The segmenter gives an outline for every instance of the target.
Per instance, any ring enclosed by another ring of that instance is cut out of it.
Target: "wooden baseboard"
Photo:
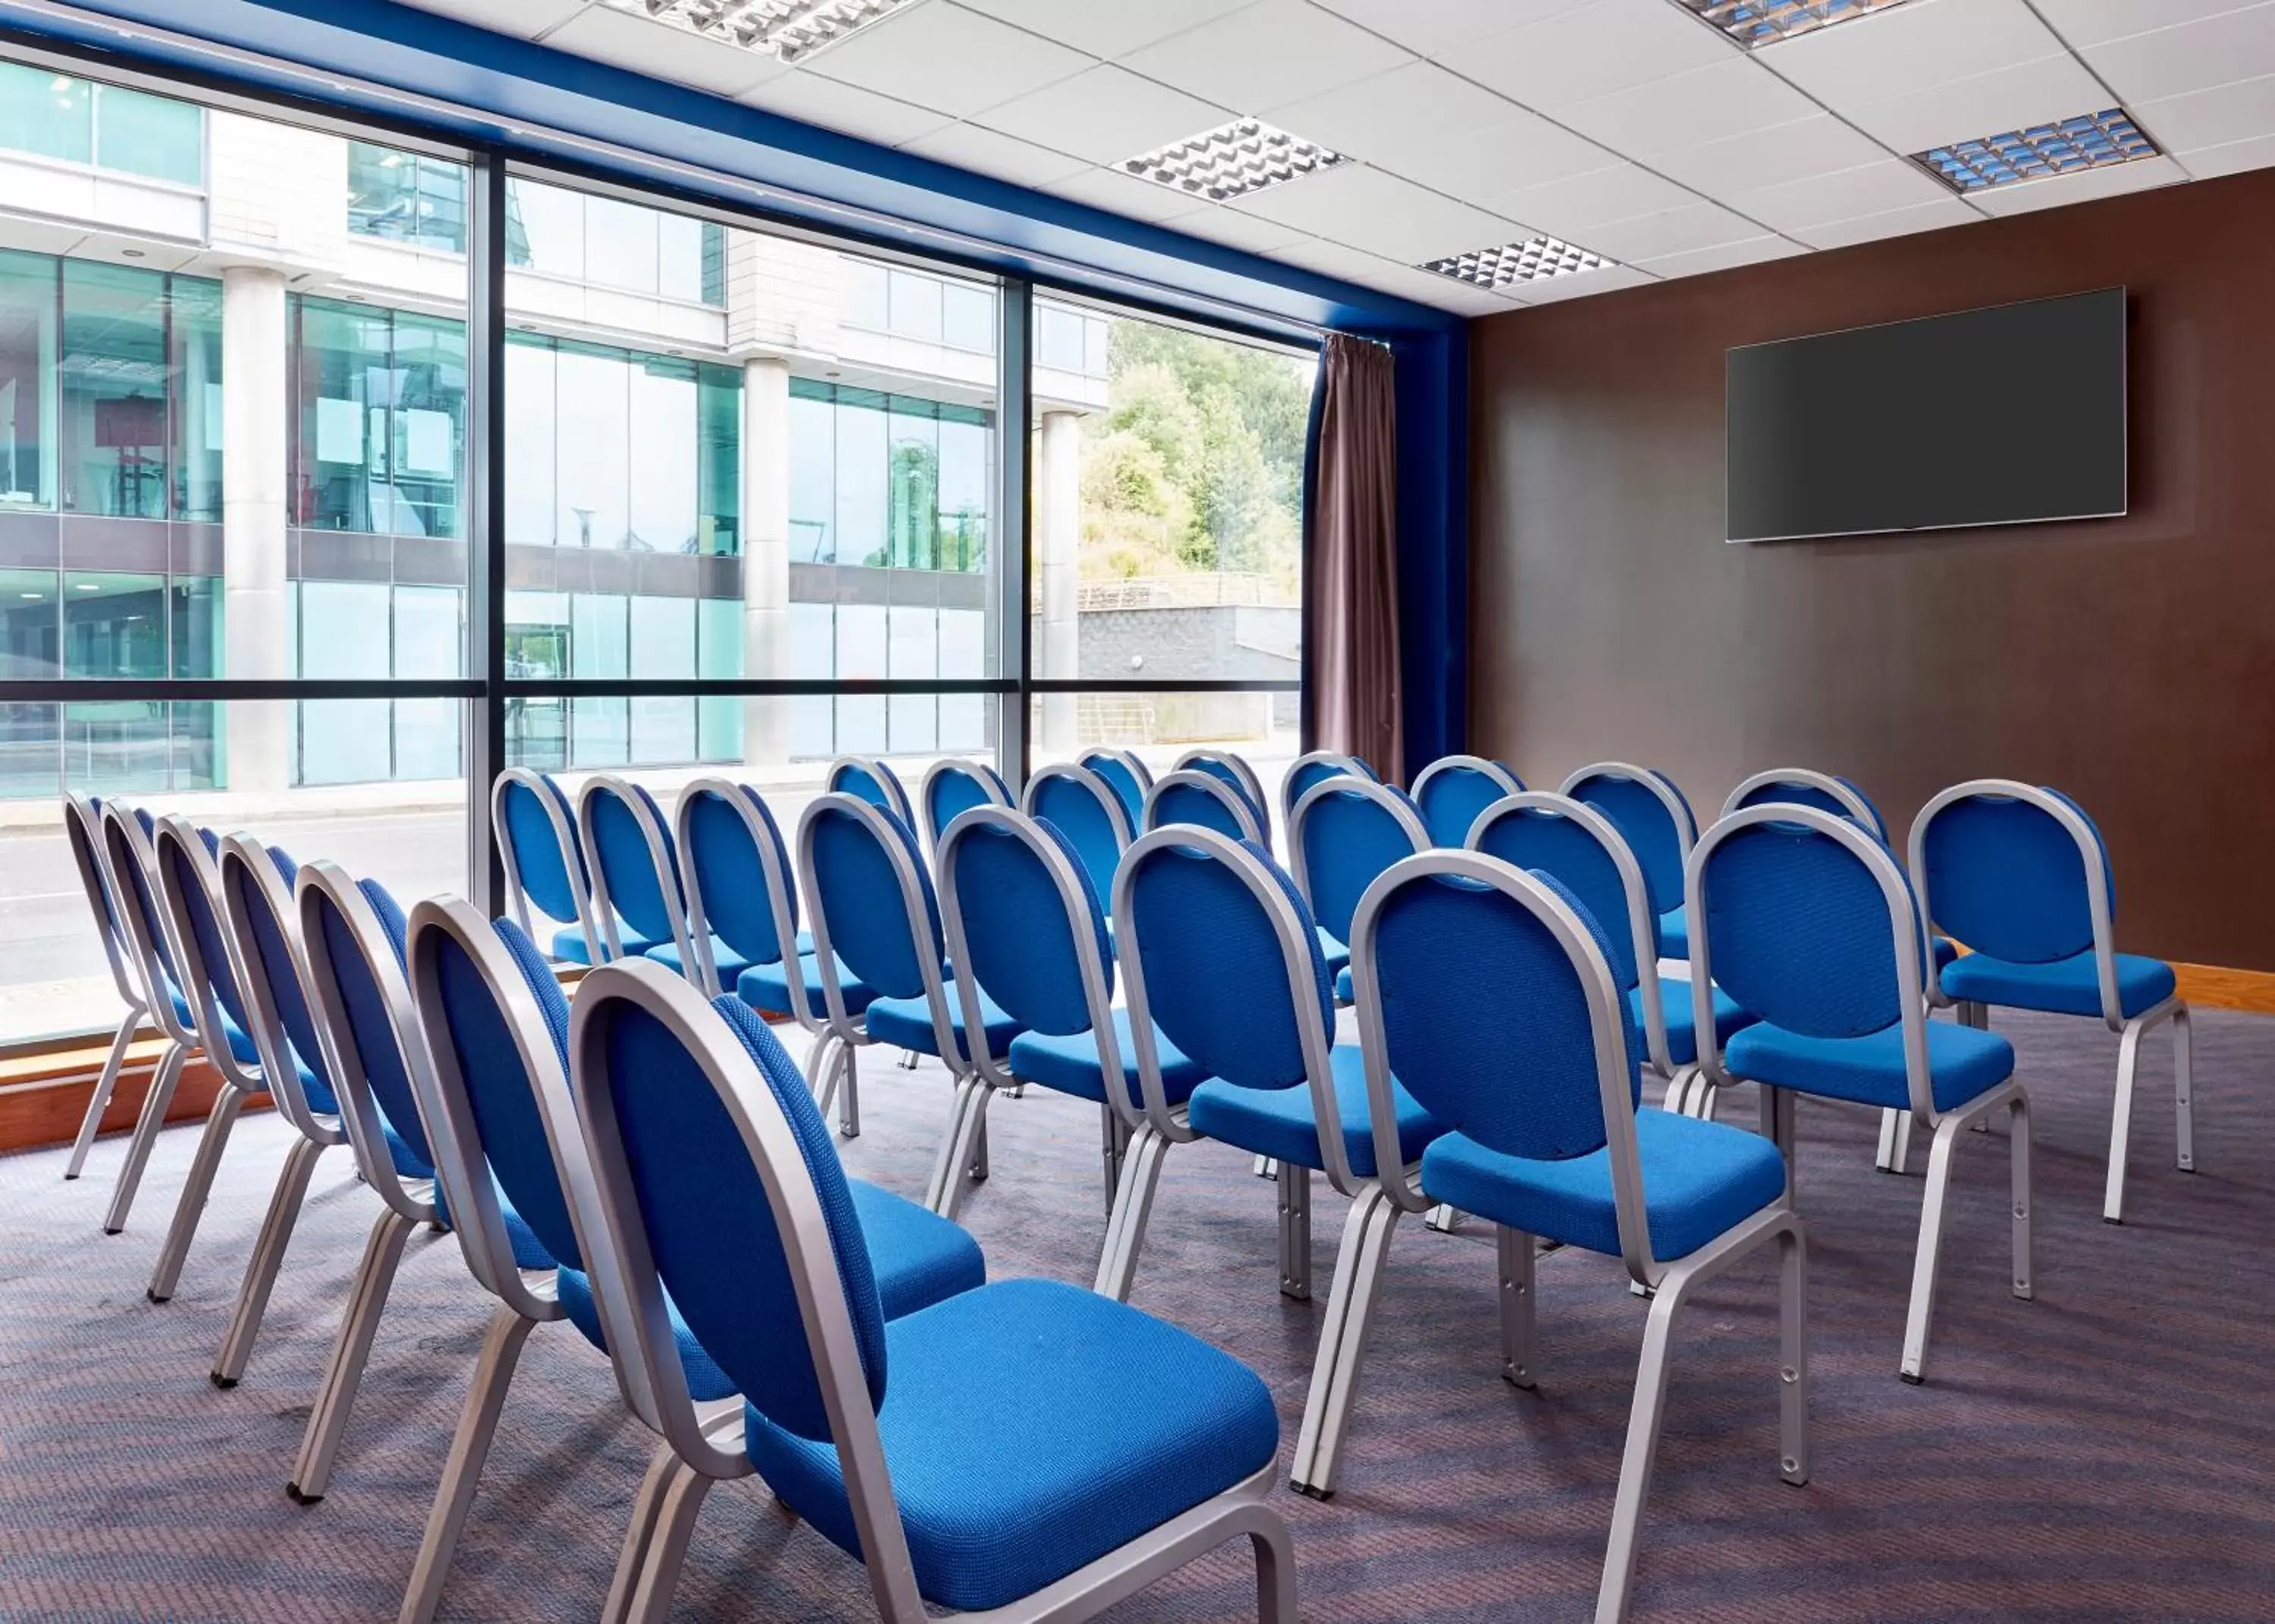
[[[2225,1008],[2258,1014],[2275,1014],[2275,972],[2253,971],[2175,963],[2173,966],[2181,995],[2193,1007]]]
[[[0,1061],[0,1152],[70,1143],[76,1135],[89,1102],[109,1046],[100,1045],[89,1048]],[[104,1135],[121,1133],[132,1128],[143,1104],[163,1042],[154,1039],[132,1046],[101,1127]],[[195,1060],[185,1069],[167,1112],[168,1122],[196,1119],[208,1114],[221,1086],[221,1077],[210,1065]],[[246,1109],[267,1109],[270,1102],[265,1094],[248,1099]]]

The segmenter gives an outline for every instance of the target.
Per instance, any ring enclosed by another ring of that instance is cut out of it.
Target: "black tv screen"
[[[2126,293],[2120,288],[1734,349],[1727,356],[1727,536],[1733,542],[2113,517],[2127,511]]]

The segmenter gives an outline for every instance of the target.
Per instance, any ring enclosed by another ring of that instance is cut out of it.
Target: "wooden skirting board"
[[[2191,1006],[2232,1009],[2257,1014],[2275,1014],[2275,972],[2175,963],[2174,967],[2180,993]]]

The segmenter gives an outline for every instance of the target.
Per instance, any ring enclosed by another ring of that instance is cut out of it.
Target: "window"
[[[314,528],[407,537],[465,538],[459,475],[465,458],[465,340],[464,321],[294,295],[297,399],[292,457],[296,521]]]
[[[367,143],[351,141],[348,147],[348,229],[353,233],[459,255],[466,252],[467,179],[464,165]]]
[[[186,186],[200,185],[204,177],[204,113],[196,104],[117,87],[99,85],[26,64],[0,63],[0,149]]]

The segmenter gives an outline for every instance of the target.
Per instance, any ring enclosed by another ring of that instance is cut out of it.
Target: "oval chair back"
[[[245,977],[241,990],[260,1065],[277,1109],[306,1139],[329,1147],[347,1142],[308,1001],[306,965],[299,939],[293,887],[298,867],[280,849],[268,848],[248,835],[232,834],[221,840],[217,880],[223,921]]]
[[[1419,811],[1402,791],[1371,780],[1347,776],[1320,781],[1296,803],[1289,818],[1288,846],[1292,871],[1317,926],[1339,946],[1347,944],[1358,902],[1373,880],[1399,860],[1429,848],[1431,838]]]
[[[1291,826],[1295,807],[1310,789],[1331,779],[1348,776],[1369,782],[1379,782],[1379,774],[1360,757],[1334,752],[1315,751],[1302,755],[1290,765],[1281,781],[1280,809],[1283,827]]]
[[[1145,803],[1154,777],[1147,764],[1132,751],[1099,748],[1085,751],[1077,757],[1076,764],[1096,773],[1108,783],[1122,804],[1129,824],[1134,831],[1142,822]]]
[[[1524,793],[1526,787],[1515,773],[1501,763],[1472,755],[1444,756],[1426,766],[1415,779],[1411,792],[1436,846],[1458,849],[1465,845],[1472,825],[1485,809],[1506,797]]]
[[[1889,839],[1887,827],[1877,807],[1851,780],[1803,768],[1771,769],[1747,778],[1735,789],[1721,808],[1723,817],[1754,805],[1778,804],[1806,805],[1848,819],[1885,842]]]
[[[1326,1174],[1336,1190],[1348,1194],[1357,1189],[1347,1156],[1332,1067],[1334,1021],[1333,992],[1316,925],[1294,880],[1256,842],[1238,841],[1210,827],[1173,824],[1147,833],[1132,846],[1117,874],[1114,917],[1139,1074],[1149,1100],[1164,1093],[1153,1033],[1157,1030],[1213,1078],[1238,1087],[1268,1090],[1309,1087]]]
[[[1074,850],[1102,908],[1106,904],[1122,855],[1134,839],[1134,827],[1122,798],[1101,771],[1072,764],[1054,764],[1038,768],[1029,780],[1020,806],[1025,816],[1048,824]]]
[[[1660,951],[1663,957],[1684,956],[1683,901],[1685,865],[1697,838],[1697,823],[1686,799],[1670,778],[1658,771],[1622,763],[1606,762],[1583,768],[1566,781],[1560,792],[1599,810],[1619,829],[1642,869],[1654,911],[1660,920]]]
[[[155,861],[150,832],[155,822],[115,801],[104,804],[101,816],[105,851],[116,885],[113,893],[133,956],[150,993],[147,1006],[149,1016],[170,1041],[188,1050],[199,1047],[200,1039],[191,1007],[182,992],[171,925],[155,892]]]
[[[1271,801],[1258,774],[1246,759],[1236,752],[1206,747],[1197,747],[1184,752],[1175,762],[1174,772],[1198,771],[1217,778],[1241,792],[1254,809],[1260,825],[1266,821]]]
[[[964,1068],[962,1047],[950,1021],[943,972],[944,942],[933,883],[910,827],[888,810],[849,793],[830,793],[810,802],[800,820],[797,844],[800,884],[806,901],[828,1017],[832,1030],[847,1043],[866,1042],[865,1031],[847,1008],[837,970],[840,963],[880,998],[926,998],[933,1016],[939,1056],[960,1075]]]
[[[605,961],[610,951],[592,910],[589,870],[573,804],[556,779],[530,768],[512,768],[501,772],[492,789],[492,823],[505,872],[507,893],[513,915],[524,932],[550,948],[554,957],[576,958],[593,965]],[[550,927],[540,930],[530,918],[533,905]]]
[[[267,1085],[260,1067],[241,1053],[249,1044],[252,1019],[246,1008],[232,947],[218,910],[217,837],[178,815],[159,819],[151,847],[160,896],[177,951],[180,988],[190,1007],[195,1029],[215,1039],[207,1045],[207,1057],[226,1085],[244,1092],[261,1091]]]
[[[1253,801],[1227,776],[1197,770],[1179,770],[1157,780],[1148,793],[1142,823],[1144,833],[1171,826],[1192,826],[1213,830],[1234,841],[1249,841],[1268,850],[1269,837],[1258,804]]]
[[[102,940],[115,988],[120,1000],[128,1006],[130,1019],[144,1011],[150,995],[135,966],[135,955],[115,900],[116,887],[106,857],[101,825],[102,802],[75,794],[64,796],[64,825],[73,861]]]
[[[918,796],[924,811],[922,827],[927,850],[936,851],[941,834],[955,817],[976,805],[1014,806],[1017,800],[996,769],[982,762],[948,757],[934,763],[924,775]]]
[[[669,968],[699,977],[698,955],[687,926],[676,850],[668,824],[657,802],[645,786],[603,774],[587,780],[578,797],[578,831],[590,864],[593,914],[601,922],[609,958],[669,954]],[[622,933],[626,926],[638,940],[629,941]]]
[[[676,807],[677,853],[689,933],[696,947],[707,996],[737,990],[722,983],[714,940],[750,967],[771,966],[797,956],[797,901],[790,852],[769,809],[757,790],[719,776],[694,780],[683,789]],[[820,1028],[802,998],[791,1000],[795,1017],[810,1031]]]
[[[880,758],[846,754],[833,760],[824,781],[828,793],[847,793],[892,812],[913,831],[920,826],[904,784],[889,766]]]

